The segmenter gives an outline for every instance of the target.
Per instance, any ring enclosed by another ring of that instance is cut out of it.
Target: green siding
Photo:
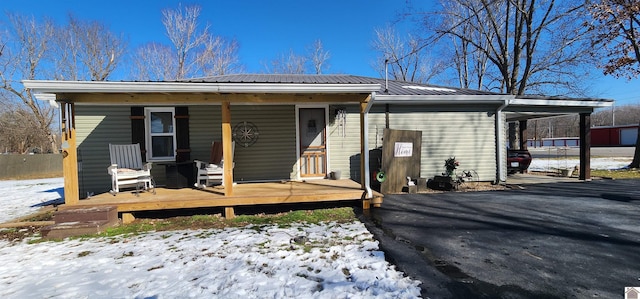
[[[389,119],[391,129],[418,130],[423,131],[421,177],[432,177],[443,172],[444,160],[453,155],[461,162],[461,169],[476,169],[482,181],[494,181],[496,177],[495,128],[493,109],[478,112],[478,107],[474,107],[473,111],[457,108],[433,110],[427,107],[391,105]],[[232,105],[232,127],[244,121],[251,122],[258,127],[260,134],[258,141],[250,147],[236,146],[234,156],[234,180],[238,182],[249,181],[290,179],[296,177],[296,130],[295,105]],[[81,197],[86,196],[87,192],[101,193],[110,190],[110,178],[107,172],[109,161],[108,143],[131,143],[131,133],[130,106],[88,106],[76,105],[76,121],[79,156],[82,166],[79,176]],[[329,171],[340,171],[342,178],[360,179],[360,119],[358,105],[338,106],[347,111],[344,122],[336,119],[336,106],[329,105]],[[211,141],[221,140],[221,112],[219,105],[189,106],[191,159],[209,160]],[[369,115],[369,148],[373,150],[382,146],[382,134],[385,127],[385,105],[374,105]],[[164,184],[164,167],[155,163],[152,171],[157,184]],[[373,164],[377,164],[377,156],[372,155]]]
[[[444,173],[444,161],[450,157],[455,157],[460,163],[459,170],[470,169],[476,169],[482,181],[495,181],[496,177],[495,124],[495,114],[488,110],[480,112],[481,107],[473,107],[474,111],[466,111],[462,109],[453,109],[445,111],[439,110],[432,111],[425,107],[405,106],[391,106],[390,128],[394,129],[422,131],[422,143],[421,176],[427,178]]]
[[[454,155],[461,163],[460,169],[476,169],[482,181],[492,181],[496,180],[495,145],[495,118],[489,107],[486,111],[478,112],[479,107],[474,107],[475,112],[468,109],[451,107],[444,109],[434,110],[427,107],[399,105],[390,105],[389,124],[391,129],[406,130],[417,130],[422,131],[421,176],[426,178],[441,174],[444,170],[444,160]],[[346,106],[348,112],[345,130],[346,134],[342,134],[340,122],[334,120],[335,109],[331,109],[332,122],[330,129],[330,170],[340,170],[343,178],[348,177],[359,181],[359,159],[360,147],[359,124],[360,120],[357,106]],[[382,147],[382,138],[385,125],[385,105],[374,105],[370,111],[368,132],[369,142],[369,149],[376,149]],[[371,153],[372,165],[378,164],[377,156]]]
[[[360,177],[360,122],[359,107],[355,105],[340,107],[347,110],[346,121],[342,122],[336,119],[335,107],[330,107],[329,148],[329,171],[334,171],[339,170],[341,173],[341,178],[350,178],[359,181]],[[384,106],[381,111],[378,107],[374,106],[369,116],[369,128],[368,133],[369,141],[368,145],[369,149],[374,149],[382,146],[381,142],[382,136],[380,135],[378,140],[376,137],[376,129],[380,129],[380,133],[384,127]]]
[[[285,179],[291,178],[294,166],[297,160],[296,153],[296,139],[295,106],[291,105],[273,106],[266,106],[246,105],[244,106],[232,106],[232,121],[233,125],[246,121],[254,123],[257,127],[260,133],[258,141],[249,147],[236,146],[237,163],[234,174],[237,181],[249,180],[262,180]]]
[[[234,180],[239,182],[244,181],[275,180],[290,179],[296,160],[296,146],[295,105],[267,105],[263,106],[249,105],[231,105],[232,128],[237,124],[246,121],[255,124],[259,131],[259,140],[254,144],[246,148],[236,143],[234,154]],[[190,111],[190,140],[192,148],[192,159],[209,160],[211,142],[215,140],[221,140],[221,117],[220,106],[191,106]]]
[[[88,106],[76,105],[75,109],[76,117],[75,116],[79,166],[79,178],[80,198],[86,197],[88,192],[96,194],[106,192],[111,189],[111,179],[106,170],[110,163],[108,143],[121,144],[131,143],[131,132],[130,107],[124,106]]]
[[[190,106],[189,110],[190,143],[191,149],[191,158],[206,161],[210,160],[209,159],[212,141],[222,141],[221,126],[221,106]]]
[[[249,147],[236,146],[234,156],[234,180],[241,181],[291,179],[296,160],[295,105],[264,106],[232,105],[232,126],[244,121],[252,122],[258,127],[260,134],[258,141]],[[89,192],[97,194],[110,190],[110,177],[107,172],[109,161],[108,143],[131,143],[131,133],[130,107],[124,106],[85,106],[77,105],[76,110],[76,117],[79,157],[82,163],[82,168],[79,174],[80,191],[83,198]],[[221,115],[220,106],[190,106],[189,112],[191,159],[209,160],[211,141],[221,140]],[[157,185],[164,185],[164,168],[158,161],[151,170]]]

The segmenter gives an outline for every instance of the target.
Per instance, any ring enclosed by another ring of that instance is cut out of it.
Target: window
[[[161,108],[145,108],[145,117],[147,152],[147,157],[149,161],[164,161],[175,160],[176,137],[175,130],[175,109],[172,107],[165,107]]]

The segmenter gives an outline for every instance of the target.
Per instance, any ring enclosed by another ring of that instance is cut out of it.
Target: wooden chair
[[[198,160],[194,160],[196,169],[197,171],[195,187],[200,188],[205,188],[212,184],[224,184],[224,172],[223,149],[222,142],[214,141],[212,144],[209,163]],[[235,148],[235,142],[232,142],[232,159]],[[231,166],[232,168],[234,166],[234,162],[232,161]]]
[[[108,168],[108,172],[112,178],[112,188],[110,192],[114,196],[119,192],[121,188],[135,188],[134,192],[138,195],[139,191],[147,191],[151,190],[155,193],[151,172],[152,164],[148,163],[143,164],[140,149],[140,144],[127,144],[123,145],[109,144],[110,158],[111,164]]]

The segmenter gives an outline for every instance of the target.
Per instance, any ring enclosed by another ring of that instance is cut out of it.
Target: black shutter
[[[144,107],[137,107],[133,106],[135,107],[131,107],[131,117],[130,115],[131,123],[131,141],[133,144],[138,143],[140,144],[142,160],[146,162],[145,124],[145,120]]]
[[[176,138],[177,142],[176,149],[176,162],[184,162],[190,160],[190,154],[189,127],[189,118],[188,107],[184,106],[175,108],[176,128]]]

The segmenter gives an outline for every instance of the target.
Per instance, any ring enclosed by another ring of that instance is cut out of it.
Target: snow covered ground
[[[35,212],[42,207],[53,203],[57,201],[62,203],[63,185],[63,178],[52,178],[50,179],[26,180],[12,180],[0,181],[0,194],[2,198],[0,201],[0,223],[6,222],[21,217],[26,216]]]
[[[573,169],[574,167],[579,165],[579,159],[575,158],[533,158],[528,170],[530,171],[553,172],[559,169]],[[591,158],[590,162],[591,164],[591,169],[606,170],[611,170],[624,168],[632,162],[632,157],[615,157],[611,158]]]
[[[360,222],[345,224],[330,223],[321,225],[298,224],[285,228],[274,226],[158,232],[137,235],[37,243],[0,241],[0,298],[272,298],[415,298],[420,296],[419,282],[406,277],[385,260],[377,242]],[[0,181],[0,211],[0,223],[31,214],[42,206],[61,201],[63,178],[17,181]],[[580,162],[576,159],[554,159],[534,158],[529,169],[533,171],[553,171],[559,168],[572,168]],[[591,164],[594,169],[615,169],[624,167],[631,162],[631,158],[592,158]],[[307,241],[304,245],[292,242],[293,238],[304,236]]]
[[[377,242],[360,222],[346,224],[330,223],[320,225],[298,224],[286,228],[274,226],[158,232],[136,235],[37,243],[0,241],[0,298],[244,298],[415,298],[420,296],[419,282],[406,277],[385,260]],[[4,195],[0,205],[3,212],[1,222],[32,213],[41,205],[60,198],[62,179],[22,181],[0,181],[0,194]],[[304,237],[306,242],[302,244],[291,241],[297,237]]]

